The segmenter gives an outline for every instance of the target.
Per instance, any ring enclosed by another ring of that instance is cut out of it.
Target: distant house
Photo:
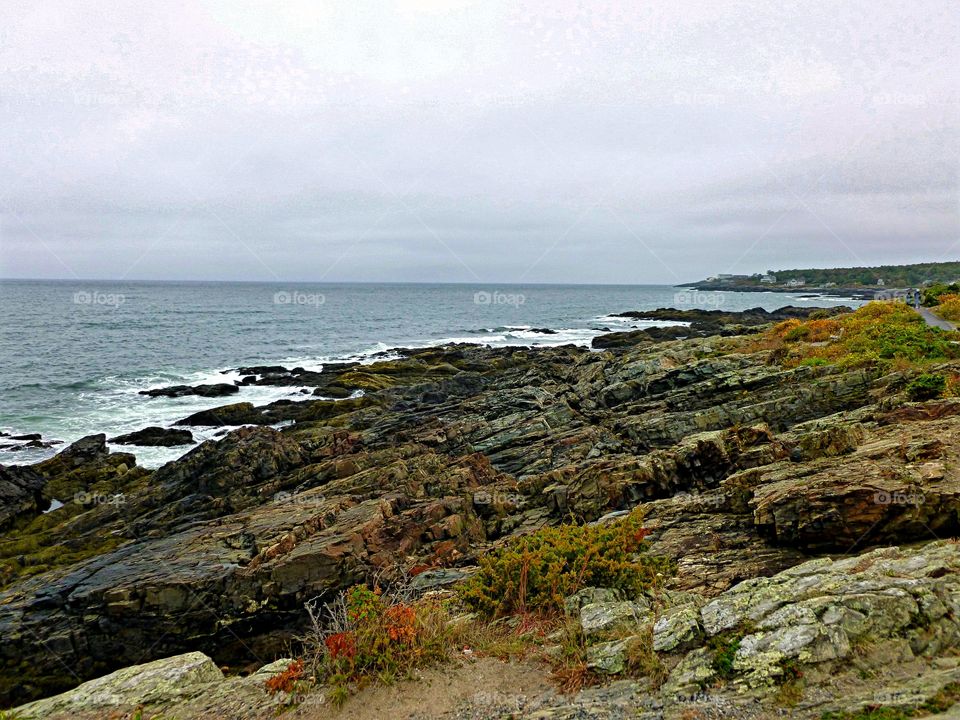
[[[745,280],[749,279],[749,276],[741,274],[729,274],[723,273],[716,276],[716,280],[721,283],[731,283],[735,281],[741,280]]]
[[[876,282],[876,285],[880,287],[884,287],[885,283],[884,279],[880,278],[878,278]]]
[[[797,278],[793,278],[787,281],[785,284],[788,287],[800,287],[806,285],[806,281],[805,277],[799,277]]]
[[[768,273],[760,277],[760,282],[766,284],[776,284],[777,280],[776,275]]]

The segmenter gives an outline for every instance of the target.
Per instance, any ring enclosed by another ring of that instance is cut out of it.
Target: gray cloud
[[[451,10],[446,2],[264,3],[211,1],[144,8],[131,3],[11,3],[0,36],[0,276],[19,277],[174,278],[329,280],[672,282],[724,271],[755,271],[780,266],[870,264],[956,258],[960,245],[958,197],[960,16],[950,2],[683,3],[667,5],[467,2]]]

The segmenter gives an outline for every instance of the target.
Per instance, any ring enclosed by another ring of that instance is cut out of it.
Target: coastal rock
[[[783,674],[783,662],[792,659],[802,664],[815,664],[850,657],[852,644],[866,640],[877,642],[887,638],[906,637],[914,654],[938,652],[960,644],[957,597],[960,592],[960,545],[947,541],[936,541],[918,549],[885,548],[837,561],[823,558],[804,563],[774,576],[745,581],[706,604],[700,611],[702,627],[708,637],[742,629],[732,668],[749,684],[766,683]]]
[[[45,505],[42,495],[46,480],[41,474],[28,467],[19,467],[15,466],[7,467],[0,465],[0,529],[9,525],[18,518],[25,515],[37,515]]]
[[[697,645],[702,635],[699,619],[699,609],[694,605],[690,604],[670,609],[656,621],[653,627],[653,649],[657,652],[674,652],[686,650]]]
[[[247,424],[271,424],[264,416],[262,411],[255,408],[253,404],[248,402],[242,402],[201,411],[193,414],[184,419],[177,421],[175,425],[190,426],[235,426]]]
[[[631,630],[638,631],[642,625],[652,619],[652,612],[647,604],[633,601],[621,601],[619,602],[598,602],[587,604],[581,607],[579,617],[581,629],[584,635],[588,640],[616,634],[622,635]]]
[[[158,705],[175,702],[203,693],[211,684],[223,681],[224,675],[210,658],[198,651],[128,667],[95,680],[89,681],[68,692],[19,707],[15,712],[15,716],[24,720],[40,720],[59,714],[100,711],[125,710],[144,704]]]
[[[191,444],[195,442],[190,431],[164,428],[153,426],[134,432],[109,439],[111,444],[123,444],[143,446],[175,446]]]
[[[654,341],[653,336],[644,330],[631,330],[633,331],[614,332],[596,336],[591,341],[591,347],[595,349],[604,349],[629,347],[644,343],[650,343]]]
[[[854,589],[834,594],[840,578],[808,580],[843,611],[844,622],[806,621],[804,586],[775,587],[781,605],[800,604],[796,617],[754,618],[746,589],[781,576],[824,552],[856,552],[864,543],[915,543],[955,533],[957,445],[960,417],[939,400],[922,407],[902,404],[903,375],[872,367],[789,367],[722,329],[714,334],[595,352],[571,346],[535,350],[458,345],[397,352],[398,359],[319,372],[353,396],[338,401],[308,397],[256,407],[243,402],[197,413],[179,426],[224,425],[222,440],[208,441],[154,472],[136,467],[133,455],[107,452],[104,436],[90,437],[28,470],[39,475],[8,494],[24,500],[14,523],[28,533],[0,532],[0,695],[7,704],[65,690],[78,681],[63,671],[63,663],[84,680],[142,661],[193,651],[204,652],[218,663],[242,665],[281,656],[305,623],[303,603],[375,576],[387,580],[408,570],[428,568],[422,583],[459,578],[491,548],[548,524],[595,521],[644,505],[648,552],[672,559],[677,573],[664,578],[663,597],[650,599],[655,642],[667,652],[695,654],[729,615],[745,649],[737,677],[750,685],[775,676],[775,655],[823,666],[844,655],[838,627],[856,644],[844,625],[871,613],[846,602]],[[891,577],[878,571],[868,579],[883,589],[863,591],[887,622],[867,623],[882,633],[905,635],[925,654],[952,646],[954,630],[923,607],[948,604],[934,583],[950,583],[949,575],[913,578],[930,592],[930,603],[897,581],[897,567]],[[629,598],[594,588],[569,602],[573,618],[591,604],[625,604]],[[924,628],[902,625],[902,589],[929,621]],[[920,503],[875,503],[872,494],[923,494]],[[294,377],[294,371],[243,367],[255,383],[271,374]],[[693,593],[725,603],[708,612]],[[40,515],[55,498],[67,507]],[[702,675],[703,665],[691,661],[690,677]],[[40,502],[26,499],[42,481]],[[617,612],[598,613],[615,624]],[[731,315],[723,328],[742,325]]]
[[[181,385],[139,391],[139,394],[154,397],[162,397],[175,398],[189,396],[212,397],[221,397],[239,392],[239,388],[231,383],[217,383],[215,384],[206,384],[193,386]]]

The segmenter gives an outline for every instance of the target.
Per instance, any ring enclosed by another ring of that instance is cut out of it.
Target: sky
[[[0,278],[42,278],[333,281],[675,283],[721,273],[753,273],[771,269],[885,264],[960,259],[960,12],[954,0],[787,2],[604,2],[316,1],[85,2],[0,0]]]

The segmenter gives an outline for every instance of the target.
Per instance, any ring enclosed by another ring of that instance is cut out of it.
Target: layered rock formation
[[[658,643],[689,648],[712,631],[711,598],[736,598],[740,588],[789,570],[816,556],[862,552],[872,546],[930,541],[957,534],[960,486],[954,438],[960,435],[960,402],[909,403],[901,391],[910,373],[832,366],[783,368],[768,351],[750,352],[736,328],[743,319],[726,318],[710,332],[683,340],[643,337],[602,353],[570,346],[540,350],[455,346],[403,352],[400,360],[334,367],[319,373],[250,367],[247,383],[293,381],[330,398],[280,402],[261,407],[239,402],[183,418],[183,426],[244,425],[151,473],[136,466],[133,456],[107,452],[103,436],[90,437],[31,469],[4,468],[0,477],[0,522],[8,527],[0,545],[0,698],[11,704],[58,692],[118,668],[181,653],[203,651],[219,664],[238,668],[279,658],[304,622],[303,603],[377,574],[416,568],[466,568],[495,543],[550,523],[573,519],[586,522],[645,503],[652,552],[674,558],[678,569],[667,590],[701,598],[681,606]],[[799,609],[745,645],[764,657],[785,643],[769,635],[782,625],[789,636],[833,637]],[[837,598],[847,598],[855,589],[836,587]],[[66,506],[43,514],[53,499]]]

